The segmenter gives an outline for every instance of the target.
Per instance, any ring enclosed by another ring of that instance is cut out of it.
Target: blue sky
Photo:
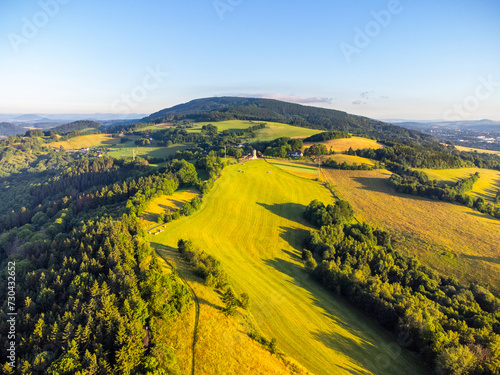
[[[149,113],[200,97],[235,95],[276,98],[335,109],[380,119],[428,119],[469,120],[487,118],[500,121],[500,4],[499,0],[471,1],[459,0],[319,1],[291,0],[169,0],[118,1],[76,0],[1,0],[0,5],[0,113]]]

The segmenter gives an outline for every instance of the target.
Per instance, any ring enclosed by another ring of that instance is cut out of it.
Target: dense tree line
[[[461,152],[457,150],[452,146],[446,146],[439,144],[427,144],[424,146],[416,143],[404,144],[397,142],[386,142],[387,147],[376,150],[372,149],[364,149],[355,151],[354,155],[380,161],[384,163],[395,163],[400,164],[406,167],[419,168],[447,169],[450,168],[463,168],[474,167],[500,170],[500,156],[492,154],[480,154],[476,152]]]
[[[484,287],[477,284],[466,286],[460,283],[454,276],[444,277],[422,265],[414,258],[408,258],[392,248],[390,234],[374,229],[369,224],[351,224],[352,210],[347,202],[324,206],[320,201],[313,201],[306,209],[305,216],[321,229],[312,232],[306,246],[309,251],[304,251],[303,257],[316,279],[335,293],[343,295],[352,303],[368,313],[384,327],[403,338],[406,348],[420,353],[421,357],[440,374],[498,374],[500,370],[500,300]]]

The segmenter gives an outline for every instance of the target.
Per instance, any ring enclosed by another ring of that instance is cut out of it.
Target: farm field
[[[331,140],[319,143],[325,144],[329,151],[331,147],[337,153],[343,152],[348,150],[352,147],[353,150],[363,149],[366,148],[379,149],[384,147],[383,145],[374,140],[369,139],[360,137],[354,137],[348,138],[344,138]],[[313,144],[319,142],[304,142],[304,148],[309,147]]]
[[[498,252],[498,244],[500,240],[500,221],[461,205],[431,200],[425,198],[398,193],[386,183],[391,174],[387,171],[348,171],[323,169],[322,173],[325,179],[333,185],[338,196],[350,202],[358,220],[365,221],[389,232],[393,235],[393,241],[395,248],[410,256],[414,254],[425,264],[447,275],[454,274],[465,282],[479,280],[492,286],[496,291],[500,291],[500,260]]]
[[[205,196],[202,207],[192,215],[168,224],[162,234],[149,237],[152,245],[167,252],[176,253],[177,240],[190,238],[196,246],[213,255],[221,262],[237,292],[247,292],[250,297],[250,311],[254,318],[254,323],[267,338],[276,337],[279,348],[315,374],[410,374],[423,373],[411,354],[405,351],[394,357],[393,339],[362,315],[341,300],[333,296],[321,286],[310,278],[301,261],[302,242],[311,228],[301,217],[306,205],[315,198],[329,203],[332,199],[330,192],[318,183],[295,176],[261,160],[227,167],[211,192]]]
[[[178,144],[173,145],[168,147],[153,147],[140,146],[120,147],[123,145],[118,145],[106,154],[115,158],[122,158],[133,157],[135,151],[135,156],[143,157],[147,156],[154,157],[165,158],[171,155],[174,155],[178,151],[182,151],[190,146]]]
[[[58,148],[62,146],[67,150],[71,149],[75,149],[91,147],[110,147],[114,145],[119,142],[119,139],[113,137],[109,134],[92,134],[88,135],[80,136],[72,138],[67,141],[57,141],[46,145],[53,148]]]
[[[340,154],[335,154],[333,155],[327,155],[322,157],[322,160],[326,160],[330,158],[330,157],[334,160],[340,163],[346,162],[347,164],[351,165],[355,163],[359,165],[364,164],[366,164],[370,166],[374,166],[375,165],[374,161],[370,159],[352,155]]]
[[[500,155],[500,151],[487,150],[483,149],[472,148],[461,146],[455,146],[456,149],[460,151],[474,152],[475,151],[479,153],[486,153]]]
[[[500,187],[500,171],[476,168],[462,168],[460,169],[444,169],[440,170],[428,169],[417,169],[424,172],[425,172],[431,180],[436,180],[451,183],[458,181],[460,179],[468,177],[476,172],[480,172],[480,178],[474,185],[472,190],[468,194],[475,197],[483,197],[486,201],[493,202],[496,194]]]
[[[177,251],[170,251],[161,245],[156,248],[157,253],[171,264],[176,264],[177,270],[182,275],[197,297],[199,302],[199,317],[197,329],[197,339],[195,347],[195,374],[290,374],[287,366],[260,344],[248,336],[250,317],[245,310],[239,308],[239,313],[233,318],[229,318],[222,314],[221,310],[223,306],[219,293],[214,289],[204,286],[203,280],[195,275]],[[195,306],[194,306],[169,325],[166,331],[167,342],[174,348],[183,374],[190,374],[190,369],[192,365],[192,341],[185,339],[192,337],[195,325]],[[299,374],[307,374],[306,370],[295,373]]]
[[[267,162],[281,169],[285,170],[302,177],[309,178],[317,178],[319,175],[318,168],[312,165],[308,165],[301,161],[293,162],[277,159],[272,159],[266,158]]]
[[[301,138],[307,137],[314,134],[320,133],[322,131],[293,126],[286,124],[271,122],[266,122],[266,128],[255,131],[256,139],[263,141],[273,140],[280,137]],[[246,129],[265,121],[255,121],[255,122],[236,120],[229,120],[231,121],[213,122],[204,122],[196,123],[196,128],[186,129],[189,131],[201,131],[202,125],[211,124],[217,127],[219,131],[228,130],[230,131]]]
[[[187,189],[178,191],[170,196],[163,195],[154,199],[142,215],[141,220],[144,228],[148,229],[157,225],[158,214],[163,213],[168,208],[174,210],[180,208],[184,203],[189,201],[196,196],[200,194],[196,189]]]

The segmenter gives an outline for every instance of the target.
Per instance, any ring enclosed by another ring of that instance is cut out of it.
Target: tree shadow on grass
[[[302,216],[305,211],[306,207],[305,205],[294,203],[288,203],[274,204],[270,205],[265,203],[261,203],[257,202],[257,204],[265,208],[271,212],[279,216],[288,220],[302,224],[307,226],[307,222],[305,220]]]
[[[280,229],[280,237],[286,242],[293,248],[301,253],[304,247],[304,241],[308,238],[310,230],[300,228],[286,227],[281,226]]]

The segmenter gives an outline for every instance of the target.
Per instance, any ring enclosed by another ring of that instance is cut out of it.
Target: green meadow
[[[203,199],[202,207],[192,215],[166,225],[164,232],[148,238],[161,254],[177,252],[176,246],[179,239],[190,239],[199,248],[216,257],[222,264],[238,294],[245,292],[250,295],[250,312],[254,319],[253,324],[261,330],[265,337],[277,339],[278,348],[315,374],[419,374],[424,372],[410,353],[394,345],[394,340],[362,314],[326,290],[310,277],[301,260],[302,243],[311,228],[301,216],[306,206],[313,198],[326,202],[332,201],[331,193],[317,182],[298,177],[260,160],[226,167],[214,187]],[[213,374],[220,373],[221,369],[214,369]]]

